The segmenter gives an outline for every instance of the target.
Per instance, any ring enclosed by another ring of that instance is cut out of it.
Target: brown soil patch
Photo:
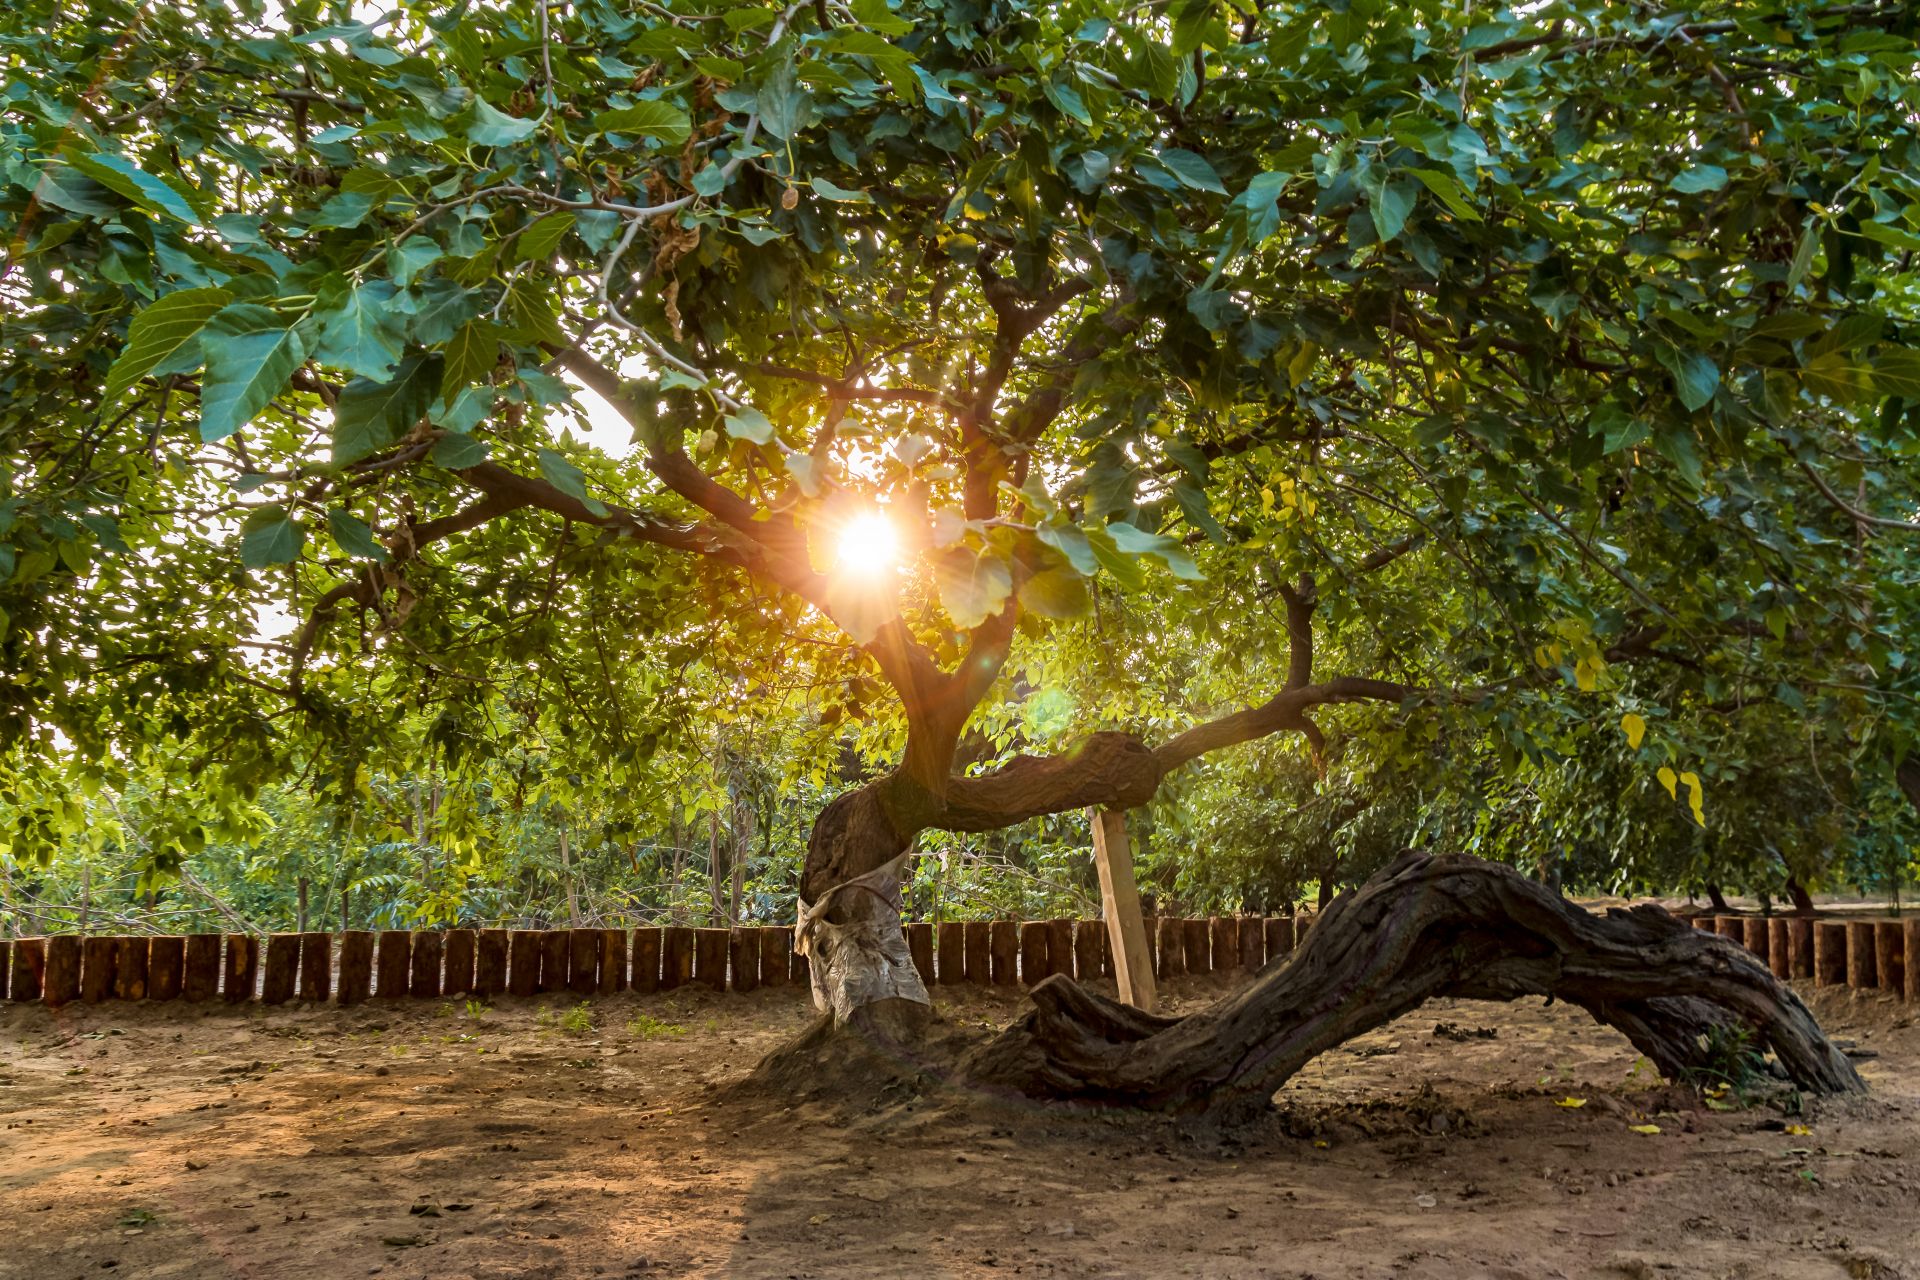
[[[595,999],[586,1033],[557,1025],[574,1000],[503,1002],[476,1019],[457,1001],[318,1010],[130,1005],[0,1011],[0,1277],[396,1277],[783,1276],[1634,1277],[1920,1278],[1920,1033],[1906,1008],[1869,996],[1814,992],[1827,1029],[1878,1055],[1860,1063],[1873,1094],[1789,1117],[1769,1108],[1716,1113],[1649,1077],[1624,1039],[1564,1006],[1439,1003],[1321,1058],[1280,1095],[1281,1114],[1253,1131],[1199,1139],[1154,1120],[1057,1114],[1016,1099],[884,1101],[854,1116],[820,1103],[739,1106],[720,1090],[811,1019],[798,993],[693,994]],[[1000,1026],[1022,1009],[1017,995],[937,993],[951,1023]],[[1223,991],[1213,979],[1180,983],[1176,1006]]]

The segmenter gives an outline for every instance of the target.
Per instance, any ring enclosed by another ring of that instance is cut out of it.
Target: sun
[[[837,561],[839,569],[851,575],[864,578],[877,578],[896,569],[900,562],[898,535],[892,523],[885,515],[877,511],[869,511],[855,517],[847,523],[840,536]]]

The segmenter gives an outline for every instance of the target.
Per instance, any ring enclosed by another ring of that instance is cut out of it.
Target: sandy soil
[[[716,1094],[811,1016],[798,992],[743,995],[680,994],[593,1000],[590,1030],[562,1024],[575,1000],[510,1001],[476,1014],[461,1002],[373,1005],[347,1011],[132,1006],[0,1008],[0,1277],[391,1277],[782,1276],[1635,1277],[1920,1278],[1920,1034],[1909,1009],[1869,996],[1813,992],[1829,1030],[1858,1044],[1874,1095],[1789,1117],[1769,1108],[1714,1112],[1652,1078],[1623,1039],[1564,1006],[1437,1004],[1323,1058],[1280,1094],[1281,1115],[1254,1131],[1203,1144],[1157,1121],[1062,1117],[1019,1102],[895,1106],[852,1120],[813,1107],[740,1109]],[[999,1025],[1020,1011],[1016,995],[938,993],[949,1018]],[[1186,979],[1175,1002],[1196,1003],[1223,989],[1216,979]]]

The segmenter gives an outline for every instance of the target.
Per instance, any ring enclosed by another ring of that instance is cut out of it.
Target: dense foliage
[[[896,767],[929,794],[913,897],[975,913],[1006,906],[1003,866],[1032,872],[1057,904],[1087,885],[1082,822],[1069,801],[966,815],[943,782],[1121,729],[1150,744],[1288,689],[1303,700],[1177,772],[1137,814],[1148,882],[1170,901],[1271,906],[1363,873],[1405,843],[1477,850],[1581,887],[1620,891],[1898,885],[1919,827],[1898,786],[1916,734],[1920,473],[1920,177],[1913,18],[1904,5],[1541,3],[960,2],[407,4],[361,21],[342,4],[25,3],[1,19],[0,798],[15,881],[110,857],[125,876],[204,859],[227,883],[309,881],[334,915],[347,885],[415,918],[558,917],[570,887],[593,911],[790,910],[808,825],[823,798]]]

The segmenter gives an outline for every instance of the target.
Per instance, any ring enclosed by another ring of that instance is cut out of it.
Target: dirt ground
[[[885,1107],[851,1120],[818,1107],[739,1107],[717,1092],[811,1017],[798,991],[723,996],[688,993],[591,1001],[411,1002],[322,1010],[133,1005],[0,1011],[0,1277],[537,1277],[770,1276],[1647,1277],[1920,1278],[1920,1034],[1909,1009],[1872,996],[1811,992],[1829,1032],[1856,1045],[1873,1095],[1788,1116],[1768,1107],[1717,1112],[1659,1083],[1621,1037],[1566,1006],[1439,1003],[1322,1058],[1281,1093],[1275,1119],[1225,1141],[1198,1141],[1158,1121],[1064,1116],[994,1098]],[[1022,1009],[1017,994],[936,992],[950,1020],[1000,1025]],[[1218,995],[1222,979],[1186,979],[1174,992],[1176,1009]]]

